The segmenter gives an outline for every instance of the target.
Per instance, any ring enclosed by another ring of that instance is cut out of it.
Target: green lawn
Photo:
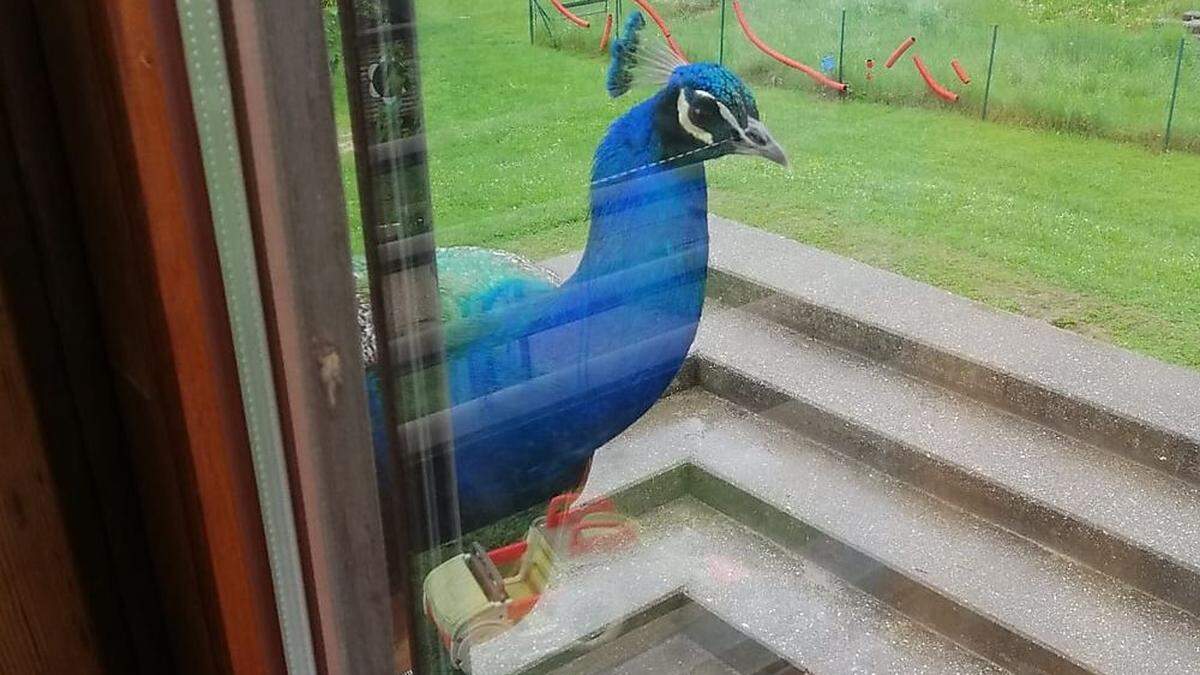
[[[793,79],[783,87],[756,87],[763,117],[793,158],[790,171],[744,157],[726,158],[710,167],[711,209],[723,215],[920,279],[1005,309],[1020,312],[1182,364],[1200,367],[1200,213],[1195,196],[1200,180],[1200,156],[1181,152],[1163,155],[1139,145],[1003,124],[984,123],[953,111],[828,99]],[[420,4],[420,40],[437,235],[441,244],[475,243],[541,257],[582,247],[586,230],[587,182],[592,150],[607,124],[636,100],[633,96],[611,101],[603,93],[604,60],[596,54],[529,46],[523,4],[453,2]]]
[[[824,57],[837,55],[841,10],[846,9],[845,77],[857,98],[900,105],[955,109],[967,116],[980,116],[993,24],[1000,25],[989,117],[999,121],[1161,145],[1180,38],[1185,34],[1179,16],[1195,4],[1193,0],[805,0],[742,0],[753,29],[772,46],[815,67]],[[686,52],[694,59],[716,59],[720,34],[720,0],[654,0]],[[754,82],[811,88],[804,76],[762,54],[746,40],[730,10],[726,18],[725,60]],[[1188,41],[1173,139],[1177,147],[1200,151],[1200,41]],[[908,56],[918,52],[939,80],[962,95],[960,102],[951,106],[930,95]],[[564,48],[591,52],[597,48],[600,21],[589,32],[557,25]],[[867,83],[865,60],[872,57],[878,64],[909,34],[919,39],[913,49],[890,71],[877,64],[874,81]],[[974,77],[971,86],[960,85],[949,64],[956,57]],[[1165,25],[1159,17],[1175,18]]]

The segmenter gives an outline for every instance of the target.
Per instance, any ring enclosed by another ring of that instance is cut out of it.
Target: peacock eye
[[[719,114],[716,104],[714,100],[706,97],[698,97],[696,104],[692,106],[692,113],[694,118],[697,122],[708,121],[716,118]]]

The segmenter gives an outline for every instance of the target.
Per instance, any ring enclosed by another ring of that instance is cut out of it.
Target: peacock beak
[[[747,126],[743,132],[743,138],[735,142],[735,151],[739,154],[756,155],[785,167],[790,164],[784,151],[778,144],[763,123],[759,119],[749,118]]]

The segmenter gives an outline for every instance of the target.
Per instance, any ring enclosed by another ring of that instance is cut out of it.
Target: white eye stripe
[[[743,140],[746,138],[745,129],[741,126],[736,117],[726,105],[710,93],[704,90],[697,89],[693,91],[696,96],[706,98],[712,100],[716,105],[719,113],[732,129],[736,130]],[[682,105],[687,106],[686,101],[681,90],[680,101]],[[686,125],[683,127],[688,130],[690,134],[699,138],[696,133]],[[711,142],[712,137],[711,133],[701,131],[706,135],[709,140],[704,142]],[[695,124],[691,124],[689,119],[689,123],[691,127],[698,128]]]
[[[677,111],[679,124],[688,134],[702,143],[707,144],[712,144],[714,140],[712,134],[692,122],[689,115],[690,107],[683,89],[680,89],[677,101]],[[714,98],[705,92],[698,91],[695,93],[707,95],[710,98]]]

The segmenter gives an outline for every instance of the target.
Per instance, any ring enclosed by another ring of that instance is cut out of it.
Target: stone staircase
[[[587,492],[614,495],[622,508],[641,515],[642,537],[636,550],[571,566],[534,612],[512,631],[473,650],[475,673],[513,671],[622,672],[594,646],[607,625],[631,631],[660,619],[671,598],[684,597],[805,672],[1035,672],[1200,673],[1200,373],[1156,362],[1037,322],[994,311],[922,284],[714,217],[710,301],[691,358],[672,390],[642,421],[598,452]],[[569,273],[571,258],[552,263]]]

